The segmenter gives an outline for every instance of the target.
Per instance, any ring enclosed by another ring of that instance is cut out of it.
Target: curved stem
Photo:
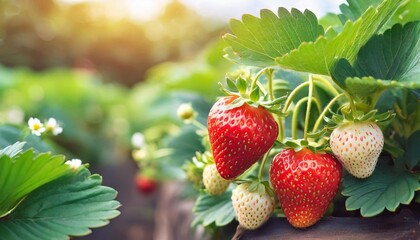
[[[375,93],[372,97],[372,102],[371,102],[369,107],[371,108],[369,109],[375,109],[375,107],[380,98],[380,97],[382,94],[386,89],[384,88],[380,90]]]
[[[268,80],[268,84],[269,92],[268,91],[269,96],[269,100],[273,101],[275,97],[274,95],[273,88],[273,75],[272,75],[274,70],[270,68],[269,68],[265,70],[267,71],[266,72]],[[277,115],[275,115],[276,121],[279,127],[279,134],[278,138],[280,142],[283,141],[284,135],[284,128],[282,118]]]
[[[324,109],[317,119],[313,128],[312,132],[316,132],[323,119],[327,112],[336,101],[341,97],[345,95],[345,93],[341,93],[332,99]]]
[[[197,127],[197,128],[202,130],[207,131],[207,127],[195,119],[194,119],[190,121],[191,123],[192,124]]]
[[[159,149],[154,152],[153,155],[154,158],[160,158],[168,156],[173,153],[173,149],[165,148],[161,148],[163,149]]]
[[[258,81],[257,81],[256,85],[258,86],[265,96],[266,93],[267,95],[267,91],[262,84]]]
[[[309,85],[309,82],[305,82],[301,84],[292,91],[286,100],[285,104],[283,108],[283,113],[286,113],[288,108],[289,108],[290,105],[294,96],[295,96],[298,91],[302,89],[308,85]]]
[[[356,116],[356,107],[354,103],[353,98],[347,93],[345,93],[345,95],[347,98],[350,104],[350,106],[352,113],[353,118],[357,117]]]
[[[333,95],[336,96],[340,94],[332,84],[326,79],[321,76],[313,75],[313,80],[316,82],[320,83],[324,88],[326,90]]]
[[[281,117],[277,117],[277,121],[279,128],[279,133],[280,133],[278,137],[279,142],[282,142],[284,139],[284,125]]]
[[[314,102],[317,108],[318,112],[319,112],[323,111],[321,109],[321,105],[318,99],[316,98],[312,98],[311,102],[312,100],[313,104]]]
[[[312,76],[311,74],[309,77],[309,89],[307,105],[305,118],[304,127],[304,140],[307,140],[308,127],[309,123],[309,118],[311,113],[312,99],[313,92],[314,86]]]
[[[292,121],[292,137],[293,139],[297,139],[297,130],[298,114],[300,106],[306,101],[308,101],[308,97],[304,97],[297,102],[293,112]]]
[[[262,182],[262,178],[263,172],[264,167],[267,160],[270,152],[271,150],[270,148],[264,155],[259,169],[258,176],[258,181],[261,182]]]
[[[269,68],[265,70],[265,72],[267,76],[268,82],[268,86],[269,92],[268,90],[269,98],[271,101],[274,100],[273,83],[273,69]]]
[[[252,91],[255,87],[260,76],[265,72],[267,68],[264,68],[260,70],[253,79],[251,84],[250,91]]]

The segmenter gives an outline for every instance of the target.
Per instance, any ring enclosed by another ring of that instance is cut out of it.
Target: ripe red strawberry
[[[135,180],[135,184],[138,191],[143,194],[147,195],[153,193],[155,190],[157,186],[157,182],[153,179],[143,176],[139,175],[141,176],[136,176]]]
[[[272,213],[274,209],[275,203],[274,198],[268,194],[265,190],[262,192],[258,191],[252,192],[249,188],[251,183],[246,183],[239,185],[233,190],[231,198],[234,209],[237,219],[239,223],[243,228],[251,230],[259,227],[267,221]]]
[[[232,108],[230,104],[238,97],[234,96],[228,96],[220,99],[216,102],[210,111],[208,118],[208,126],[210,142],[217,169],[222,177],[226,179],[234,179],[245,171],[257,161],[266,152],[270,149],[278,135],[278,126],[270,112],[260,106],[254,107],[246,103],[238,107]]]
[[[274,157],[270,170],[270,181],[279,200],[281,206],[289,222],[296,228],[303,228],[308,227],[314,224],[323,216],[338,190],[342,173],[342,168],[340,163],[330,154],[316,154],[305,148],[296,153],[293,149],[285,149]]]
[[[343,165],[349,173],[358,178],[367,178],[373,173],[379,156],[382,150],[384,143],[384,138],[381,130],[377,124],[373,122],[360,122],[358,123],[350,123],[337,127],[332,133],[330,137],[330,146],[334,154]]]
[[[206,165],[203,171],[203,183],[205,187],[209,194],[214,195],[219,195],[225,192],[228,187],[230,183],[230,181],[223,178],[222,178],[218,172],[215,164],[210,164]]]

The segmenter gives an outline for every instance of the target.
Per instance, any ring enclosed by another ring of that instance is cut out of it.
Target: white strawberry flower
[[[137,132],[133,134],[131,138],[131,142],[132,146],[139,149],[144,147],[145,145],[145,139],[143,134],[138,132]]]
[[[33,117],[29,118],[28,123],[29,129],[30,129],[32,134],[38,136],[40,136],[44,131],[45,133],[46,128],[44,126],[38,118],[34,118]]]
[[[63,132],[63,128],[59,126],[59,125],[55,118],[49,118],[47,122],[46,123],[46,130],[50,132],[55,136]]]
[[[72,159],[65,162],[66,166],[67,165],[75,171],[76,170],[82,165],[82,161],[79,159]]]

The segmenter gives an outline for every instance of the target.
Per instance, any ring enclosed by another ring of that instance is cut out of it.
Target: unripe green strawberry
[[[334,154],[349,173],[358,178],[367,178],[373,173],[379,156],[382,150],[384,143],[384,138],[381,130],[377,124],[373,122],[360,122],[356,123],[350,123],[337,127],[332,133],[330,137],[330,146]]]
[[[237,219],[239,223],[243,228],[251,230],[259,227],[267,221],[271,215],[274,209],[275,203],[274,198],[267,193],[267,191],[250,191],[250,183],[244,183],[239,185],[233,190],[231,198],[234,209]]]
[[[205,166],[203,173],[203,183],[205,187],[209,194],[214,195],[219,195],[224,193],[228,187],[230,183],[230,181],[223,178],[222,178],[218,172],[215,164],[209,164]]]
[[[203,184],[202,179],[203,172],[203,168],[201,168],[197,166],[192,162],[187,162],[183,167],[187,180],[189,180],[195,187],[200,188],[201,188]]]

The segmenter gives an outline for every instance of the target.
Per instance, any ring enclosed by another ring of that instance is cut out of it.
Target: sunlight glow
[[[227,1],[223,0],[201,1],[195,0],[177,0],[195,10],[201,15],[209,18],[218,19],[225,22],[230,18],[240,18],[242,14],[247,13],[255,15],[259,15],[259,9],[266,8],[275,11],[281,5],[289,9],[293,7],[303,11],[310,8],[319,18],[328,12],[339,12],[339,5],[346,1],[344,0],[325,0],[321,1],[293,0],[284,1],[272,0],[231,0]],[[150,20],[161,12],[166,4],[172,0],[61,0],[62,2],[73,3],[78,3],[85,2],[94,3],[100,5],[100,9],[109,17],[120,18],[127,17],[142,21]]]

